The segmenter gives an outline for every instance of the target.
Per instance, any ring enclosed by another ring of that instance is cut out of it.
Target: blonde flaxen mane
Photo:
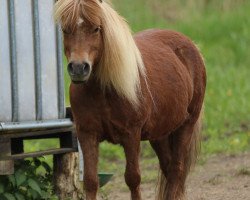
[[[60,23],[63,28],[69,28],[74,29],[80,17],[87,21],[98,26],[101,25],[104,48],[102,56],[98,67],[97,76],[103,89],[110,88],[114,88],[120,96],[124,97],[136,107],[138,106],[141,92],[140,81],[140,75],[145,79],[145,70],[141,55],[136,45],[127,22],[107,3],[103,0],[102,4],[99,0],[58,0],[55,6],[55,19]],[[100,20],[102,24],[97,24]]]

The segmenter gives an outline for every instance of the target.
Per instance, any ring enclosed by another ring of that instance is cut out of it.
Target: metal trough
[[[65,103],[63,68],[62,39],[60,28],[54,24],[53,15],[53,10],[54,0],[0,0],[0,174],[9,174],[13,173],[14,167],[13,160],[52,154],[58,154],[70,152],[78,150],[72,122],[72,116],[70,108],[66,112]],[[60,148],[28,153],[23,152],[23,140],[32,139],[43,139],[46,138],[60,138]],[[111,178],[112,174],[103,173],[99,175],[101,186],[105,185]],[[79,165],[83,165],[82,161]]]
[[[73,123],[66,115],[64,87],[62,43],[62,35],[59,27],[54,24],[53,11],[54,0],[0,0],[0,85],[0,161],[0,166],[6,163],[12,167],[4,167],[8,171],[2,173],[9,173],[13,172],[13,162],[5,160],[21,159],[27,157],[33,157],[42,155],[63,153],[73,151],[77,151],[77,143],[73,133]],[[42,139],[45,138],[59,138],[60,142],[60,148],[30,153],[23,152],[23,140],[28,139]]]
[[[61,33],[58,28],[54,25],[52,13],[54,0],[32,0],[0,0],[0,36],[1,40],[0,47],[0,104],[1,108],[0,113],[0,121],[11,123],[15,126],[15,122],[34,121],[53,120],[57,126],[56,120],[65,118],[64,93],[62,53],[62,48]]]

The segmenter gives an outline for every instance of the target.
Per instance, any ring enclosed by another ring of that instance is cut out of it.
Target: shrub
[[[56,200],[58,199],[54,194],[52,183],[52,170],[50,166],[44,161],[40,158],[32,158],[34,159],[16,161],[15,166],[15,173],[12,175],[0,176],[0,200],[34,200],[45,199]]]

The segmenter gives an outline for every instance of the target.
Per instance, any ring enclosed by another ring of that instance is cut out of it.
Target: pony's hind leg
[[[188,120],[182,126],[172,133],[167,137],[163,139],[155,141],[151,141],[151,144],[155,151],[159,159],[162,172],[162,175],[160,185],[160,189],[157,197],[161,200],[180,200],[184,199],[185,193],[185,182],[190,168],[192,156],[193,151],[192,151],[194,143],[195,138],[193,135],[195,125],[196,124]]]
[[[140,135],[136,134],[132,136],[129,134],[131,136],[127,136],[123,139],[122,146],[123,146],[126,158],[126,163],[125,180],[131,192],[131,199],[134,200],[141,200],[140,184],[141,180],[139,164],[140,143]]]
[[[166,180],[168,176],[170,164],[171,162],[171,153],[170,149],[169,140],[168,136],[165,136],[165,137],[158,140],[150,141],[150,143],[151,145],[158,157],[162,174],[161,173],[160,181],[158,187],[158,200],[169,200],[165,198],[163,198],[167,196],[166,192],[167,190],[166,186],[167,188]],[[164,182],[166,183],[163,183]]]

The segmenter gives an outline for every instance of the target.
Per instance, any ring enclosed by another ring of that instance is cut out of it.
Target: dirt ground
[[[195,169],[190,175],[187,182],[187,194],[188,200],[250,200],[250,153],[240,154],[242,155],[232,156],[228,156],[224,155],[216,156],[210,158],[206,161],[204,165],[198,165]],[[130,200],[129,192],[124,183],[121,177],[115,177],[113,181],[112,180],[110,184],[112,189],[105,193],[101,199],[110,200]],[[156,182],[146,183],[142,184],[142,200],[155,200]]]

